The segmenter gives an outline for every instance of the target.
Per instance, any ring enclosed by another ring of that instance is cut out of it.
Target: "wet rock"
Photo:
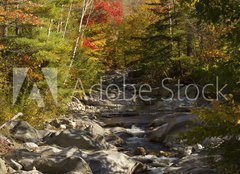
[[[0,158],[0,173],[3,174],[7,174],[8,172],[7,173],[7,168],[5,162],[5,161]]]
[[[74,129],[68,129],[70,130],[65,130],[54,136],[48,139],[47,144],[53,144],[57,145],[61,147],[73,147],[75,146],[81,149],[90,150],[97,150],[110,148],[109,144],[106,142],[103,136],[93,135],[87,131],[76,130]]]
[[[21,141],[26,142],[36,142],[40,141],[40,138],[37,130],[29,124],[27,122],[23,121],[12,121],[10,127],[10,131],[14,138]]]

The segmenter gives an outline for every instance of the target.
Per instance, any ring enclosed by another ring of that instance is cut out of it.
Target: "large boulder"
[[[34,162],[34,166],[39,170],[44,173],[59,174],[92,174],[91,170],[87,163],[80,157],[72,156],[74,157],[58,157],[57,155],[52,157],[52,156],[48,158],[43,157],[35,160]]]
[[[105,140],[103,136],[96,136],[92,135],[89,131],[84,131],[73,129],[68,129],[70,130],[65,130],[54,136],[49,138],[46,143],[49,144],[53,144],[57,145],[61,147],[78,147],[79,149],[90,150],[95,150],[106,149],[110,148],[110,146]]]
[[[25,121],[12,121],[10,125],[10,131],[13,137],[18,140],[25,142],[37,142],[41,139],[40,138],[38,131],[33,127]]]
[[[185,114],[172,114],[166,115],[153,121],[150,125],[150,127],[153,127],[153,130],[148,131],[146,135],[146,138],[152,141],[162,142],[163,140],[167,141],[174,140],[178,137],[179,133],[185,132],[185,131],[189,130],[189,128],[195,125],[194,121],[193,121],[196,117],[196,115],[184,113]]]
[[[100,151],[91,153],[87,153],[81,152],[83,153],[82,155],[85,160],[89,163],[91,169],[94,174],[131,174],[138,171],[138,172],[144,169],[143,165],[139,162],[137,162],[133,160],[128,156],[124,154],[114,150],[109,150],[111,151]]]
[[[20,170],[22,169],[28,171],[33,170],[33,164],[32,166],[34,159],[35,159],[41,155],[39,154],[26,149],[19,149],[9,152],[5,157],[6,161],[9,166],[16,170]]]
[[[79,151],[78,148],[71,148],[59,149],[54,147],[48,146],[40,146],[39,148],[34,151],[30,151],[25,149],[20,149],[13,151],[6,156],[6,160],[9,165],[18,171],[31,171],[35,169],[43,173],[60,174],[90,174],[92,173],[90,168],[86,162],[82,159]],[[16,169],[16,165],[17,165],[21,166]]]

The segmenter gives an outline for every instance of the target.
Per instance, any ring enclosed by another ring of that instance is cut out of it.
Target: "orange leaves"
[[[23,24],[36,25],[41,25],[41,20],[36,16],[32,14],[33,10],[32,9],[35,5],[29,1],[28,2],[20,4],[9,4],[4,6],[0,6],[0,22],[9,23],[10,23],[13,21],[18,21],[19,24]]]
[[[34,15],[30,13],[26,13],[26,12],[20,9],[18,10],[16,10],[9,12],[6,13],[6,18],[10,20],[19,20],[17,21],[21,24],[39,25],[41,24],[41,23],[40,19],[36,16],[34,16]]]

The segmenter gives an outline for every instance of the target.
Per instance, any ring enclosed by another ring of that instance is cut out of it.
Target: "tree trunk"
[[[51,33],[53,22],[55,20],[51,19],[50,24],[48,31],[47,39],[48,38],[49,40],[49,38],[51,34]]]
[[[8,23],[7,18],[5,15],[5,20],[6,20],[3,31],[3,36],[6,37],[8,36]],[[5,11],[7,11],[8,13],[9,9],[8,5],[7,4],[5,7]]]
[[[82,48],[84,34],[83,31],[83,20],[85,15],[87,11],[89,6],[92,5],[93,0],[84,0],[83,2],[83,6],[82,13],[79,24],[78,34],[78,38],[77,36],[74,47],[71,61],[69,67],[69,71],[70,71],[73,65],[76,55],[78,47],[80,41],[81,39],[82,43],[80,45],[81,49]],[[87,25],[91,14],[91,12],[88,17],[86,25]],[[67,82],[67,78],[64,82],[65,85]]]
[[[66,33],[69,22],[71,15],[73,3],[73,0],[72,0],[70,5],[67,17],[66,23],[64,29],[63,38],[65,38]]]

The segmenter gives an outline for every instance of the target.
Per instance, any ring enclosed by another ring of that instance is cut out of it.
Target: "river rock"
[[[109,144],[106,142],[103,136],[93,135],[88,131],[84,131],[73,129],[68,129],[59,133],[54,136],[49,138],[49,140],[45,143],[49,144],[53,144],[57,145],[61,147],[78,147],[79,149],[92,150],[97,150],[110,148]]]
[[[38,142],[40,139],[38,132],[36,129],[26,122],[24,121],[12,121],[10,125],[10,131],[14,138],[21,141],[26,142]]]
[[[45,157],[37,159],[34,162],[34,166],[40,171],[44,173],[59,174],[67,174],[65,173],[72,174],[92,174],[92,172],[89,166],[88,165],[82,158],[74,156],[65,158],[63,157],[58,157],[56,154],[56,156],[45,158]]]
[[[94,136],[104,136],[105,134],[105,130],[97,123],[89,119],[84,119],[86,120],[80,119],[75,120],[76,122],[76,129],[78,129],[83,131],[87,131]]]
[[[24,149],[21,149],[13,151],[6,156],[6,159],[9,165],[18,171],[22,170],[26,171],[30,171],[35,169],[35,166],[38,171],[45,173],[60,174],[66,174],[64,173],[72,174],[92,174],[91,170],[88,165],[81,157],[78,148],[71,148],[59,149],[54,147],[48,146],[40,146],[35,152]],[[16,168],[16,165],[21,166]]]
[[[153,121],[150,125],[152,128],[153,126],[156,127],[152,130],[148,131],[147,135],[146,137],[150,140],[160,142],[164,141],[166,143],[173,141],[178,138],[179,133],[187,131],[189,128],[189,127],[194,125],[193,120],[197,117],[195,116],[196,115],[184,113],[186,114],[172,114],[166,115],[160,118]]]
[[[110,150],[108,151],[101,151],[90,153],[88,153],[82,154],[84,159],[87,161],[94,174],[131,174],[138,171],[144,170],[144,168],[142,164],[133,160],[128,156],[124,154],[114,150]]]
[[[14,169],[17,170],[19,170],[23,168],[24,170],[28,170],[28,171],[33,169],[32,162],[33,164],[34,159],[36,159],[41,154],[38,154],[29,150],[25,149],[19,149],[12,151],[7,154],[6,154],[5,158],[8,165]]]

